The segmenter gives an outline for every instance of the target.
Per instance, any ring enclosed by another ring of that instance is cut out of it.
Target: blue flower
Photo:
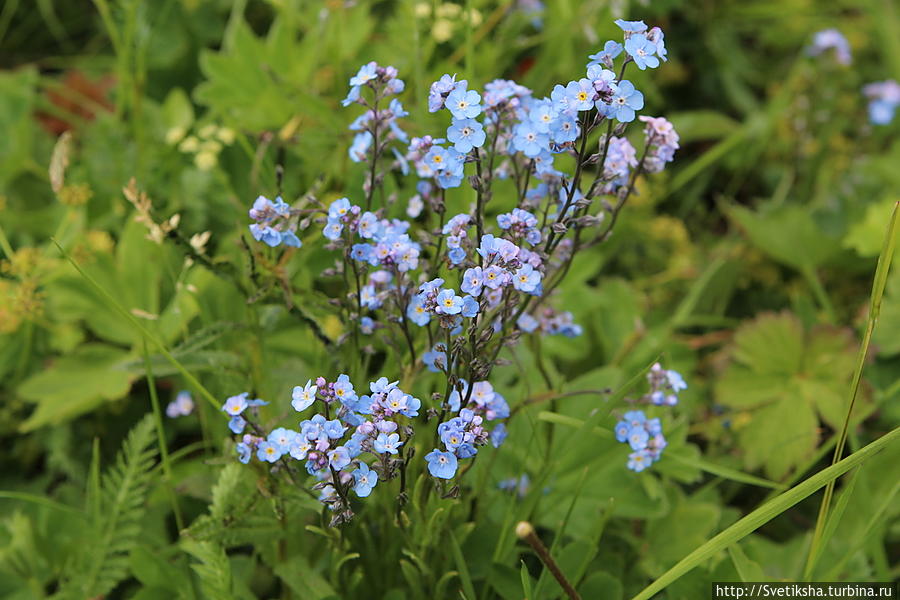
[[[293,388],[292,395],[292,406],[298,413],[303,411],[313,404],[316,398],[317,386],[313,385],[311,380],[308,380],[306,385],[304,387],[296,386]]]
[[[250,446],[246,443],[240,441],[235,448],[240,462],[244,464],[249,463],[251,456],[251,450]]]
[[[175,399],[167,405],[166,413],[169,418],[173,418],[190,415],[193,411],[194,405],[190,392],[182,390],[177,395]]]
[[[245,392],[238,395],[227,398],[222,407],[223,411],[232,416],[240,415],[248,406],[248,399],[249,393]]]
[[[457,448],[455,449],[454,453],[458,458],[462,459],[471,458],[477,454],[477,450],[473,444],[467,442],[462,444]]]
[[[443,170],[450,160],[448,151],[444,148],[437,145],[433,145],[426,154],[423,159],[426,165],[435,172]]]
[[[628,439],[628,435],[631,429],[631,427],[629,423],[625,421],[619,421],[615,426],[615,437],[618,442],[626,442]]]
[[[509,279],[509,273],[498,266],[493,265],[484,269],[484,286],[493,290],[498,289],[506,284]]]
[[[329,465],[336,470],[341,470],[350,464],[351,459],[349,452],[345,446],[341,445],[333,449],[328,452]]]
[[[527,117],[537,130],[542,133],[549,133],[552,123],[559,117],[559,112],[552,101],[546,100],[537,101],[532,105]]]
[[[350,255],[352,259],[362,262],[372,263],[374,256],[374,248],[371,244],[357,243],[352,246]],[[377,260],[376,262],[373,264],[377,264]]]
[[[687,389],[687,385],[682,376],[677,372],[673,370],[667,370],[666,375],[669,385],[675,393]]]
[[[328,214],[329,220],[336,220],[348,215],[352,211],[352,206],[348,198],[344,197],[334,201],[330,204]]]
[[[626,21],[622,19],[617,19],[615,22],[626,34],[643,32],[647,30],[647,25],[642,21]]]
[[[612,64],[612,60],[618,56],[622,52],[623,48],[622,44],[612,40],[608,40],[604,45],[603,50],[593,55],[589,55],[590,63],[589,61],[588,66],[599,64],[602,64],[608,66]]]
[[[323,235],[328,239],[334,241],[340,239],[343,229],[343,224],[340,220],[334,219],[329,219],[323,230]]]
[[[281,231],[281,243],[289,247],[302,247],[302,242],[296,235],[293,231]]]
[[[623,420],[629,423],[631,427],[642,426],[645,421],[646,423],[646,417],[643,411],[637,410],[626,412],[623,416]]]
[[[229,421],[228,426],[233,433],[238,435],[242,433],[246,425],[246,421],[242,416],[237,415],[232,417]]]
[[[482,124],[474,119],[454,119],[447,130],[447,139],[454,144],[454,148],[459,152],[465,154],[475,148],[481,147],[485,141],[485,133]]]
[[[566,93],[567,105],[572,109],[579,111],[591,110],[594,106],[594,102],[597,96],[593,83],[590,79],[584,78],[577,81],[572,81],[567,84],[565,89]]]
[[[343,437],[346,427],[343,426],[339,420],[336,419],[330,420],[322,422],[322,430],[330,439],[338,439]]]
[[[479,94],[473,90],[468,90],[458,87],[446,97],[445,105],[455,118],[460,119],[474,118],[480,114],[482,110],[480,103],[481,98]]]
[[[373,447],[375,451],[382,454],[387,453],[394,454],[398,454],[398,448],[404,443],[400,441],[399,435],[395,433],[388,434],[384,433],[380,433],[373,442]]]
[[[435,449],[425,456],[430,474],[435,477],[445,479],[452,479],[455,475],[457,468],[457,458],[452,452],[442,452],[437,449]]]
[[[427,325],[431,318],[431,313],[426,309],[424,295],[418,295],[413,297],[406,311],[406,315],[409,320],[421,327]]]
[[[635,34],[628,39],[625,43],[626,52],[633,58],[635,63],[641,71],[648,67],[653,68],[658,67],[660,63],[659,59],[654,55],[658,47],[643,34]]]
[[[280,427],[270,432],[267,438],[267,441],[277,447],[279,451],[283,454],[288,452],[298,434],[297,432]]]
[[[563,113],[558,116],[551,124],[550,129],[550,135],[553,142],[561,144],[573,141],[577,138],[580,132],[580,128],[574,115]],[[552,155],[548,155],[550,159],[548,164],[552,165]]]
[[[460,313],[463,317],[470,318],[474,318],[479,312],[480,308],[479,303],[476,299],[469,295],[463,296],[463,305]]]
[[[440,372],[446,368],[446,352],[437,349],[437,345],[429,351],[423,354],[422,358],[423,364],[427,367],[430,372]]]
[[[457,265],[463,262],[466,257],[466,253],[464,249],[460,247],[456,247],[450,249],[447,254],[448,258],[453,265]]]
[[[360,331],[365,335],[369,335],[373,333],[375,329],[376,323],[372,318],[367,316],[360,317]]]
[[[542,278],[542,274],[534,269],[530,264],[523,265],[523,267],[516,271],[512,279],[513,285],[515,289],[528,293],[534,292],[540,283]]]
[[[359,467],[352,473],[355,481],[354,490],[359,497],[365,497],[369,496],[373,488],[377,485],[378,479],[378,473],[370,469],[367,464],[360,462]]]
[[[367,158],[368,151],[373,141],[373,136],[368,130],[355,135],[353,141],[348,151],[349,157],[354,162],[364,162]]]
[[[645,428],[641,427],[632,427],[629,432],[627,441],[633,450],[642,450],[647,447],[647,443],[649,439],[649,434]]]
[[[349,86],[359,86],[364,85],[373,80],[377,77],[377,63],[373,61],[360,67],[360,68],[356,75],[349,80]]]
[[[356,401],[358,397],[349,378],[346,374],[341,374],[333,385],[333,390],[338,400],[346,405],[351,404]]]
[[[515,127],[512,145],[516,150],[520,151],[528,157],[533,158],[539,155],[542,150],[546,149],[549,143],[549,136],[545,133],[541,133],[532,122],[522,122]]]
[[[462,309],[463,301],[462,297],[456,295],[454,291],[445,289],[439,293],[436,299],[436,305],[435,312],[442,314],[452,315],[459,314]]]
[[[260,460],[273,463],[280,459],[283,453],[281,451],[277,446],[267,441],[264,441],[259,443],[257,450],[257,456]]]
[[[490,436],[490,440],[492,444],[495,448],[499,448],[504,442],[508,435],[507,429],[503,423],[498,423],[495,427],[491,432]]]
[[[624,80],[613,86],[613,96],[609,105],[598,103],[598,111],[602,108],[605,116],[614,118],[623,123],[631,122],[635,117],[635,111],[643,108],[644,104],[643,94],[639,91],[635,89],[634,85],[628,80]]]
[[[433,113],[443,108],[445,99],[448,95],[458,87],[466,90],[467,82],[464,80],[457,82],[454,75],[444,74],[440,79],[432,83],[430,87],[428,99],[428,110]]]
[[[282,240],[282,236],[279,231],[270,226],[255,224],[248,226],[252,236],[256,241],[260,241],[272,247],[278,246]]]
[[[352,86],[349,91],[347,96],[341,102],[342,106],[346,107],[358,101],[360,97],[361,90],[360,86]]]
[[[870,101],[868,108],[869,119],[872,124],[877,125],[889,125],[893,120],[896,109],[898,105],[889,101],[881,99]]]
[[[467,269],[464,273],[461,284],[461,291],[476,297],[482,292],[483,281],[482,268],[477,266],[472,268]]]
[[[653,460],[652,458],[646,450],[642,450],[629,454],[629,459],[627,464],[627,468],[636,472],[641,472],[652,464]]]
[[[540,322],[535,318],[531,315],[527,313],[523,313],[517,320],[517,324],[518,328],[527,333],[532,333],[540,326]]]

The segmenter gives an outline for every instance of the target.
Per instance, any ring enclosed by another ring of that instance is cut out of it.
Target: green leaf
[[[727,209],[728,214],[744,231],[757,248],[777,261],[802,271],[815,268],[823,264],[835,254],[839,248],[833,239],[823,233],[816,224],[807,208],[791,204],[760,213],[756,213],[739,206],[734,206]]]
[[[715,504],[694,499],[684,499],[677,503],[671,512],[662,518],[651,521],[648,526],[646,537],[647,544],[655,550],[643,560],[643,565],[651,574],[658,575],[692,549],[703,543],[719,521],[722,510]]]
[[[64,576],[61,588],[64,597],[90,598],[104,596],[129,574],[129,556],[140,540],[140,522],[145,512],[145,504],[156,456],[153,415],[147,414],[131,431],[126,439],[114,465],[109,468],[104,475],[98,498],[93,498],[91,514],[92,524],[82,545],[94,550],[79,554],[70,564]]]
[[[17,391],[21,396],[37,405],[35,411],[18,428],[24,433],[51,424],[58,424],[90,411],[107,401],[117,400],[128,394],[133,376],[123,368],[130,355],[123,350],[102,344],[85,344],[70,355],[60,358],[47,369],[39,372],[21,384]]]
[[[728,548],[729,554],[740,577],[742,582],[758,582],[767,580],[761,566],[756,562],[748,558],[741,548],[740,544],[734,544]]]
[[[338,594],[321,574],[311,567],[306,557],[302,555],[295,555],[275,565],[273,570],[277,576],[289,586],[294,593],[298,594],[299,598],[314,600],[323,600],[327,598],[339,598]]]
[[[178,128],[186,131],[190,128],[194,121],[194,113],[193,106],[188,96],[182,88],[172,88],[166,97],[162,105],[162,115],[165,126],[169,129]]]
[[[738,411],[733,420],[746,469],[756,469],[762,467],[771,478],[780,479],[811,456],[818,444],[820,420],[836,428],[842,420],[843,396],[848,388],[854,367],[854,343],[848,331],[822,327],[806,332],[798,319],[789,313],[763,315],[745,324],[736,332],[731,353],[732,361],[714,387],[717,402]]]
[[[32,117],[34,107],[36,86],[38,81],[38,71],[33,67],[25,67],[17,70],[0,72],[0,131],[4,132],[0,139],[0,189],[4,189],[9,182],[19,173],[32,158],[32,151],[35,138],[35,121]]]
[[[734,119],[722,113],[711,110],[698,110],[670,114],[669,118],[678,132],[682,143],[698,140],[711,140],[723,138],[735,131],[739,125]]]

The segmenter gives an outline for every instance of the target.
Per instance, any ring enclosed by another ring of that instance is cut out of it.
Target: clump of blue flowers
[[[350,78],[344,105],[364,108],[350,123],[349,158],[362,166],[363,189],[322,200],[311,193],[291,203],[259,197],[250,212],[252,237],[269,246],[296,246],[322,238],[334,261],[322,274],[323,288],[340,291],[328,300],[342,315],[345,325],[336,344],[350,343],[360,356],[373,356],[379,343],[405,365],[404,382],[423,373],[432,386],[430,399],[422,401],[383,377],[371,383],[367,394],[358,393],[346,374],[331,382],[319,378],[293,390],[292,405],[296,411],[318,410],[295,429],[262,430],[246,395],[225,402],[240,459],[247,463],[252,456],[292,473],[300,460],[339,523],[351,518],[350,491],[363,498],[400,474],[402,481],[418,446],[421,463],[446,496],[459,492],[457,486],[446,492],[444,482],[459,479],[486,445],[500,446],[507,435],[508,402],[489,383],[493,369],[505,362],[500,353],[526,336],[559,335],[575,338],[583,333],[571,312],[555,307],[557,289],[581,251],[608,240],[640,177],[666,169],[679,146],[679,136],[666,118],[637,115],[645,106],[644,94],[625,75],[630,65],[644,71],[659,68],[668,58],[662,30],[639,21],[617,21],[623,37],[607,41],[586,62],[583,70],[540,94],[511,80],[496,79],[479,88],[449,72],[430,85],[427,110],[445,117],[440,129],[410,138],[403,126],[409,116],[398,97],[406,88],[395,68],[369,62]],[[684,383],[653,370],[648,403],[671,405]],[[639,151],[625,135],[631,123],[643,123]],[[647,448],[663,449],[648,436]],[[397,183],[389,191],[385,180]]]
[[[304,413],[315,407],[312,417],[300,421],[296,429],[278,427],[266,432],[255,416],[246,411],[267,404],[260,400],[250,400],[247,392],[226,399],[222,410],[231,416],[230,429],[241,437],[235,448],[241,463],[249,463],[254,453],[259,461],[293,472],[298,470],[297,463],[317,481],[312,487],[320,491],[319,500],[336,513],[332,524],[339,524],[353,518],[349,497],[351,491],[361,498],[369,496],[378,483],[400,477],[405,485],[405,473],[414,455],[410,442],[416,433],[422,402],[384,377],[370,383],[367,393],[358,393],[348,375],[340,374],[334,382],[321,377],[293,387],[290,404],[297,413]],[[436,432],[446,451],[436,449],[424,457],[430,475],[441,480],[454,479],[459,459],[473,458],[489,440],[497,448],[507,436],[501,421],[510,415],[509,406],[486,380],[473,385],[471,393],[463,381],[443,406],[440,419],[449,418],[437,425]],[[487,427],[490,421],[497,421],[492,430]],[[253,433],[243,433],[248,426]]]
[[[628,458],[627,467],[636,472],[642,471],[658,460],[667,443],[663,434],[660,418],[648,418],[642,410],[632,410],[625,413],[615,426],[614,431],[617,441],[629,444],[632,451]],[[688,387],[679,372],[664,369],[658,362],[650,367],[647,377],[650,391],[636,401],[659,406],[675,406],[678,402],[678,394]]]
[[[624,414],[622,420],[616,424],[615,429],[616,440],[620,442],[628,443],[633,452],[629,454],[627,468],[636,472],[640,472],[647,468],[660,458],[661,454],[667,443],[663,435],[660,420],[656,418],[648,419],[642,410],[634,410]]]

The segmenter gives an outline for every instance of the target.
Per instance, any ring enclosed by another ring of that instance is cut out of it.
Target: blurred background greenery
[[[408,84],[404,99],[415,136],[442,131],[441,118],[427,113],[427,86],[444,72],[458,73],[476,88],[497,77],[515,79],[540,95],[577,76],[606,39],[619,37],[613,18],[642,19],[665,30],[670,62],[630,77],[647,98],[646,114],[669,117],[682,139],[673,167],[641,182],[611,241],[576,261],[556,305],[571,311],[586,333],[578,340],[545,340],[544,378],[513,364],[494,385],[515,391],[510,401],[528,398],[548,379],[561,390],[617,387],[661,353],[691,384],[670,428],[670,458],[639,479],[622,468],[624,449],[602,439],[555,440],[573,468],[551,472],[523,504],[500,492],[464,543],[471,579],[500,597],[520,597],[518,551],[505,531],[512,514],[530,518],[556,539],[566,567],[581,572],[584,587],[614,598],[636,591],[710,536],[759,504],[772,490],[733,475],[752,474],[778,490],[827,465],[843,416],[876,262],[893,204],[900,199],[898,124],[869,124],[862,85],[900,76],[900,8],[890,0],[726,0],[379,2],[324,0],[7,0],[0,9],[0,446],[0,487],[79,505],[91,476],[92,452],[109,464],[127,432],[150,406],[143,342],[130,323],[64,261],[51,236],[219,398],[251,385],[261,397],[276,397],[332,362],[306,322],[313,318],[333,338],[341,328],[316,294],[328,253],[310,246],[290,261],[261,265],[300,288],[301,316],[286,309],[277,289],[262,287],[251,310],[228,273],[245,267],[240,236],[252,198],[276,193],[276,162],[285,165],[284,197],[338,197],[360,188],[364,172],[347,159],[352,113],[340,108],[348,77],[369,59],[396,66]],[[844,514],[819,563],[819,577],[897,579],[897,448],[868,462],[845,491]],[[1,500],[0,565],[0,594],[25,598],[52,591],[76,532],[59,542],[60,515],[35,503]],[[667,590],[671,598],[696,598],[707,581],[752,573],[771,578],[799,578],[818,503],[808,501]],[[855,450],[900,421],[900,273],[891,274],[848,444]],[[193,516],[206,511],[226,429],[209,407],[198,401],[197,418],[167,421],[170,447],[181,453],[175,478]],[[537,471],[530,435],[548,418],[538,406],[484,478],[491,483]],[[166,548],[167,501],[161,490],[139,528],[155,532],[129,553],[133,562],[177,564]],[[322,580],[299,597],[326,597],[341,585],[359,595],[359,578],[341,573],[339,553],[327,560],[301,554],[296,567]],[[274,574],[253,569],[272,558],[234,550],[229,554],[238,596],[268,593]],[[816,30],[837,27],[851,42],[852,65],[805,52]],[[127,597],[138,588],[169,590],[181,580],[134,568],[119,593]],[[163,403],[187,382],[159,355],[149,357]],[[596,400],[577,399],[559,405],[557,414],[583,420]],[[413,589],[414,574],[384,576],[380,589]],[[441,578],[412,558],[425,590]],[[524,363],[539,350],[528,346],[511,358]],[[433,561],[442,556],[433,543],[419,548]],[[566,515],[575,488],[585,498]],[[300,529],[312,545],[328,537]],[[224,548],[251,543],[237,534]],[[703,460],[730,470],[716,475]],[[602,533],[609,516],[619,525]],[[352,573],[377,572],[375,563]]]

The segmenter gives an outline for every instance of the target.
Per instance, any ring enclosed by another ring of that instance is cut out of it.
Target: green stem
[[[898,213],[900,202],[896,202],[894,206],[881,253],[877,264],[871,295],[869,314],[863,339],[857,355],[857,363],[852,380],[849,400],[842,427],[838,436],[832,461],[833,466],[840,461],[845,445],[851,417],[856,400],[868,350],[876,322],[880,313],[881,303],[891,263],[897,243]],[[827,484],[818,516],[804,572],[806,579],[811,575],[821,550],[820,545],[827,521],[834,490],[834,480]]]
[[[179,532],[185,527],[175,491],[168,451],[163,424],[162,414],[159,401],[148,348],[145,339],[142,344],[147,380],[157,434],[161,460],[175,519],[177,528]]]

